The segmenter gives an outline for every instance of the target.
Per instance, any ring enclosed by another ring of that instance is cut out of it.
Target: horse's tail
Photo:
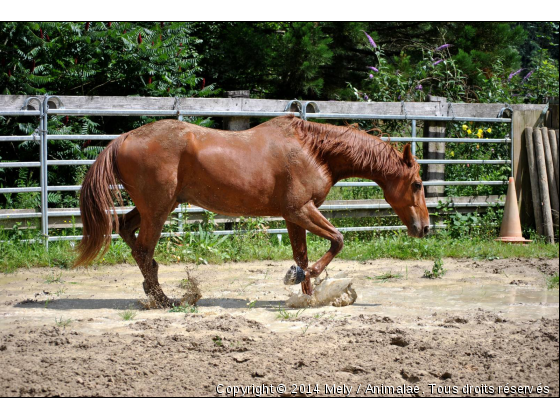
[[[79,255],[73,267],[90,264],[101,250],[103,254],[107,252],[110,245],[114,222],[117,233],[119,229],[118,216],[115,212],[114,198],[122,207],[123,201],[119,187],[120,177],[117,165],[118,150],[129,134],[125,133],[112,141],[100,154],[85,176],[80,195],[80,208],[83,227],[83,238],[78,247]]]

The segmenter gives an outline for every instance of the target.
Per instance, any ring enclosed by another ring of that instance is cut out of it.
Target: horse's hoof
[[[170,299],[162,293],[149,293],[147,302],[146,307],[150,309],[164,309],[171,308],[175,305],[179,305],[179,301],[174,299]]]
[[[172,308],[174,305],[174,301],[170,299],[166,298],[165,299],[161,298],[157,299],[153,298],[154,301],[157,308],[161,309],[165,309]]]
[[[293,265],[288,271],[285,276],[284,280],[284,284],[287,285],[296,285],[302,283],[305,279],[305,274],[304,270],[299,267],[295,265]]]

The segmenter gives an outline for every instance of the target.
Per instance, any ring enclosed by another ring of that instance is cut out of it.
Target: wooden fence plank
[[[69,96],[61,95],[60,97],[66,109],[132,109],[173,110],[176,98],[170,97],[108,96]],[[283,111],[289,99],[272,100],[264,99],[230,98],[178,98],[178,107],[183,110],[212,111],[232,111],[279,112]],[[326,113],[362,113],[392,115],[402,115],[402,106],[400,102],[350,102],[328,101],[315,101],[319,107],[320,111]],[[464,104],[456,103],[452,105],[455,117],[496,117],[504,104]],[[441,110],[436,103],[420,102],[407,102],[406,107],[408,115],[434,115]],[[24,95],[0,95],[0,110],[20,110],[28,96]],[[531,110],[542,111],[545,105],[520,104],[511,106],[514,110],[525,111]],[[452,116],[447,105],[444,109],[444,115]]]

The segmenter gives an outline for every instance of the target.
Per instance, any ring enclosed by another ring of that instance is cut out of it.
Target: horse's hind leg
[[[145,293],[155,301],[158,306],[165,307],[170,307],[172,304],[171,300],[167,298],[158,282],[158,264],[153,258],[155,247],[161,235],[164,224],[169,212],[160,212],[154,215],[142,214],[139,235],[135,242],[132,250],[132,254],[138,265],[144,278],[143,286]]]
[[[318,277],[332,260],[343,248],[343,236],[319,211],[316,207],[313,202],[309,202],[299,210],[291,214],[285,216],[286,219],[304,229],[331,241],[331,248],[314,264],[310,267],[303,270],[305,274],[305,280],[302,284],[302,289],[305,294],[312,294],[311,278]]]
[[[141,222],[141,217],[139,212],[136,206],[134,209],[124,215],[119,217],[119,234],[125,242],[132,250],[135,246],[136,240],[135,232],[137,231],[140,226]]]

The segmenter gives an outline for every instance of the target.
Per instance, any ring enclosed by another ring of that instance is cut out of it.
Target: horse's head
[[[409,235],[415,237],[423,237],[429,232],[430,226],[429,214],[426,205],[423,186],[419,173],[419,165],[412,154],[410,144],[406,144],[403,150],[402,157],[403,170],[399,171],[399,175],[387,176],[382,185],[386,201],[390,204],[403,223],[407,226]]]

